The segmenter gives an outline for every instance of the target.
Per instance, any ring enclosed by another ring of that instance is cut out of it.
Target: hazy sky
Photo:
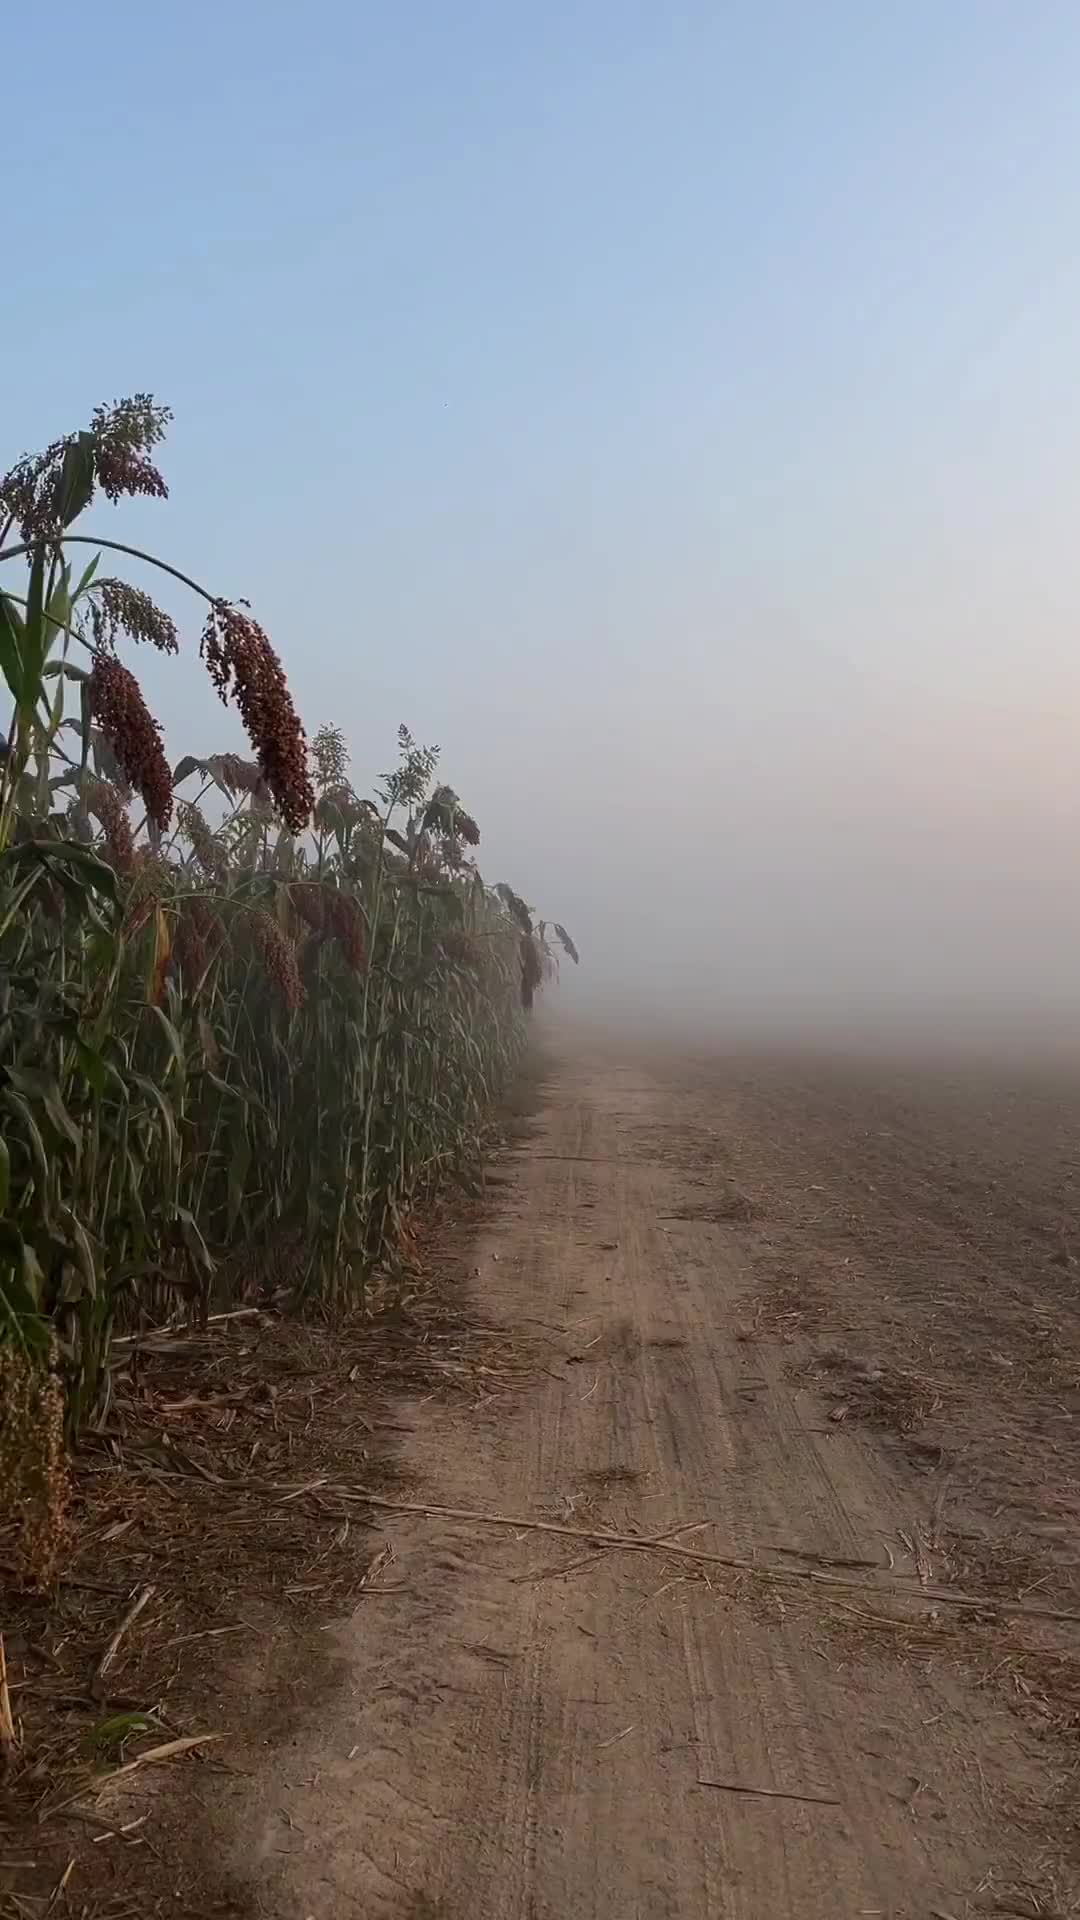
[[[1080,9],[1073,0],[787,0],[660,6],[656,0],[437,0],[81,5],[59,0],[5,21],[4,456],[82,422],[95,402],[146,387],[175,408],[168,507],[95,513],[98,529],[150,542],[223,594],[247,594],[277,642],[310,730],[330,718],[349,734],[359,786],[390,761],[398,720],[444,747],[444,770],[484,826],[483,867],[573,927],[593,992],[691,1006],[941,997],[1080,997],[1078,697],[1080,693]],[[191,646],[186,661],[144,665],[174,753],[238,744],[234,722],[215,704]]]

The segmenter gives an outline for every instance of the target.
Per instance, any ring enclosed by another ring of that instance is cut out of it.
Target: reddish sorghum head
[[[156,405],[151,394],[139,393],[127,399],[96,408],[89,428],[94,438],[94,476],[108,498],[115,503],[124,495],[167,499],[168,488],[160,472],[146,456],[147,450],[160,442],[172,417],[169,409]]]
[[[87,684],[90,711],[113,752],[125,778],[142,795],[148,817],[162,832],[168,827],[173,811],[172,775],[164,752],[160,727],[147,708],[135,676],[113,655],[97,654]]]
[[[95,409],[87,435],[92,469],[91,498],[96,485],[115,503],[124,495],[166,499],[168,490],[162,475],[146,453],[163,438],[172,413],[155,403],[152,396],[144,393]],[[58,539],[65,520],[62,483],[67,453],[81,438],[73,432],[53,442],[40,455],[23,455],[0,481],[0,525],[10,516],[18,523],[24,543]]]
[[[305,735],[291,698],[281,664],[264,630],[252,617],[222,599],[213,603],[202,637],[201,651],[213,682],[223,702],[232,695],[277,809],[292,833],[304,831],[315,803]]]

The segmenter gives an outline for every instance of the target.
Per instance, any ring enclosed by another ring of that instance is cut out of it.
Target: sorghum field
[[[534,993],[554,961],[547,930],[509,885],[487,886],[474,860],[480,828],[438,773],[438,755],[400,729],[397,762],[370,799],[354,792],[343,733],[324,726],[309,744],[272,641],[251,613],[151,555],[80,530],[90,505],[168,494],[155,457],[170,416],[146,394],[95,411],[89,427],[17,462],[0,483],[0,663],[12,705],[0,786],[0,1531],[22,1577],[47,1583],[64,1529],[65,1449],[108,1411],[110,1347],[117,1335],[276,1292],[292,1304],[334,1313],[363,1303],[372,1275],[393,1264],[407,1240],[409,1211],[445,1177],[476,1168],[494,1102],[517,1068]],[[131,664],[141,646],[177,655],[177,673],[204,671],[244,723],[251,757],[197,748],[172,766]],[[113,566],[182,583],[204,625],[186,641],[172,616]],[[576,960],[570,936],[555,926],[553,940]]]

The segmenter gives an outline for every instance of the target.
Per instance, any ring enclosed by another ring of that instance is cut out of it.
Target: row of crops
[[[494,1104],[520,1061],[532,997],[559,949],[577,958],[566,930],[539,922],[509,885],[487,886],[477,865],[478,826],[439,775],[437,755],[400,730],[396,763],[369,799],[354,792],[342,733],[326,727],[308,742],[274,646],[243,603],[228,602],[157,558],[81,530],[91,503],[167,495],[155,455],[170,416],[146,394],[96,411],[89,427],[17,462],[0,483],[0,666],[11,700],[0,770],[0,1462],[18,1448],[18,1426],[34,1415],[73,1436],[108,1405],[110,1343],[119,1332],[248,1297],[269,1286],[332,1313],[364,1300],[372,1275],[400,1255],[411,1209],[445,1177],[477,1164]],[[130,664],[140,646],[191,654],[176,670],[204,671],[243,723],[251,754],[189,755],[173,766]],[[185,650],[173,615],[118,572],[159,569],[201,602],[202,640]]]

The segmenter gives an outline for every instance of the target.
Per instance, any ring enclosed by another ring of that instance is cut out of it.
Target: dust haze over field
[[[798,711],[779,685],[760,676],[741,712],[716,712],[714,758],[663,736],[664,710],[644,700],[633,717],[608,709],[619,746],[598,742],[591,765],[592,792],[546,801],[545,826],[564,812],[566,837],[551,864],[538,844],[529,876],[537,900],[556,900],[585,954],[580,975],[564,965],[561,998],[568,1008],[652,1021],[660,1031],[696,1030],[700,1037],[967,1045],[1046,1050],[1080,1039],[1080,906],[1073,878],[1079,821],[1068,701],[996,711],[975,699],[923,706],[915,695],[889,701],[880,691],[835,674],[828,698]],[[643,771],[636,781],[626,763],[636,756]],[[523,818],[514,837],[528,840]]]

